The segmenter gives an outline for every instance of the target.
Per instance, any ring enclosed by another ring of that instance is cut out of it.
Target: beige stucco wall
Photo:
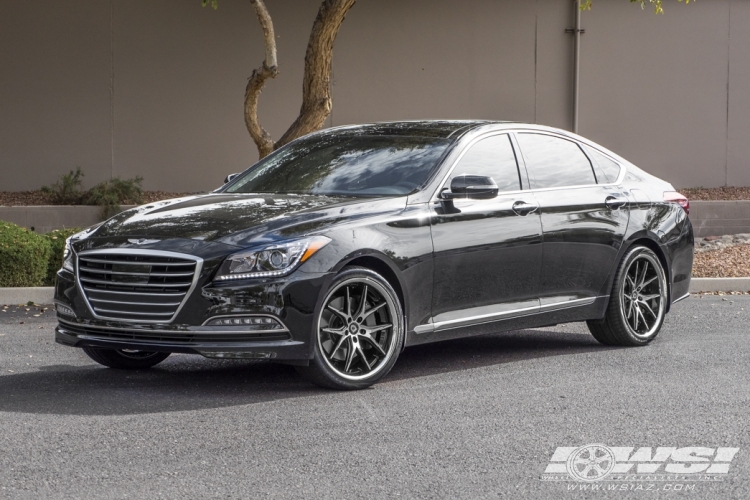
[[[24,0],[0,0],[0,173],[0,190],[35,189],[78,165],[84,169],[88,186],[111,176],[144,176],[146,188],[185,191],[207,190],[217,186],[226,174],[243,169],[258,157],[243,124],[242,103],[246,79],[263,58],[260,32],[249,1],[222,0],[218,11],[200,7],[200,0]],[[573,25],[572,3],[567,0],[472,0],[458,4],[447,0],[359,0],[341,28],[334,56],[334,109],[328,125],[417,118],[483,118],[528,121],[569,128],[572,122],[573,37],[563,31]],[[749,185],[750,177],[750,61],[750,1],[715,0],[683,6],[671,1],[664,16],[655,16],[624,0],[596,0],[592,11],[583,13],[580,132],[678,186]],[[266,0],[276,25],[281,73],[263,92],[260,112],[265,127],[277,138],[299,111],[303,55],[319,2],[310,0]]]

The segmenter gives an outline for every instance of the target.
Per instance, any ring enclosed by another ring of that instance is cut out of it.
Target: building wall
[[[200,0],[25,0],[0,0],[0,128],[0,191],[34,189],[79,165],[86,173],[87,186],[113,176],[143,176],[145,188],[179,191],[210,190],[228,173],[242,170],[258,158],[244,125],[242,105],[247,78],[263,59],[262,37],[249,1],[221,0],[218,11],[200,7]],[[569,0],[473,0],[457,4],[448,0],[360,0],[346,18],[335,47],[333,82],[334,109],[326,125],[418,118],[481,118],[524,121],[570,128],[572,121],[573,36],[564,32],[574,24],[574,11]],[[717,0],[680,5],[671,1],[664,16],[655,16],[624,0],[595,0],[593,11],[583,13],[580,132],[680,187],[750,184],[750,95],[750,3],[739,0]],[[281,74],[267,84],[259,103],[262,122],[274,137],[279,137],[299,112],[304,51],[319,2],[308,0],[266,0],[276,28]]]

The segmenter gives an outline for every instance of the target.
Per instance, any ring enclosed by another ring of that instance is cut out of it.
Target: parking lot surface
[[[136,372],[115,371],[98,366],[80,351],[53,343],[54,312],[13,307],[0,314],[0,498],[562,498],[596,498],[605,493],[618,498],[750,498],[750,296],[695,296],[674,306],[659,337],[645,348],[614,348],[597,345],[582,323],[478,337],[406,349],[388,377],[370,389],[357,392],[331,392],[307,384],[290,366],[244,361],[212,361],[197,356],[174,355],[154,369]],[[727,447],[740,449],[719,481],[678,480],[599,482],[590,484],[622,488],[616,491],[580,491],[581,482],[541,480],[557,447],[577,447],[593,443],[614,447]]]

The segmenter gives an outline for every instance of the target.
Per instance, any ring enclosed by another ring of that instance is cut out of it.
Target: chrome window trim
[[[522,193],[531,193],[596,187],[615,187],[621,185],[627,173],[627,165],[604,152],[598,147],[575,138],[556,132],[542,129],[524,128],[511,129],[503,128],[484,132],[468,141],[451,165],[436,189],[432,194],[430,203],[445,201],[438,197],[457,165],[471,146],[480,140],[491,136],[505,134],[514,136],[519,133],[531,133],[551,136],[570,141],[578,145],[587,145],[620,166],[620,172],[618,178],[613,182],[543,188],[499,192],[497,197]],[[517,156],[517,166],[520,170],[521,166],[518,160],[518,153],[523,157],[523,151],[515,151],[515,143],[514,150]],[[582,147],[581,152],[590,160]],[[531,178],[528,180],[530,186]]]
[[[96,319],[126,323],[143,324],[169,324],[178,316],[185,304],[197,285],[203,265],[203,259],[192,255],[169,251],[142,249],[118,248],[112,249],[99,249],[83,251],[75,254],[75,271],[76,285],[88,308],[91,313]],[[98,315],[93,308],[85,291],[79,275],[80,263],[80,258],[96,254],[137,255],[185,259],[195,261],[195,273],[189,288],[182,299],[180,305],[169,319],[157,320],[157,319],[145,321],[136,319],[118,318]]]

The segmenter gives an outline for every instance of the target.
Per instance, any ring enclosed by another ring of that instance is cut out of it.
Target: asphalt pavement
[[[176,354],[154,369],[134,373],[101,368],[80,351],[53,343],[54,312],[37,307],[11,307],[0,313],[0,499],[31,498],[536,498],[750,498],[750,329],[750,296],[696,296],[675,306],[656,341],[644,348],[615,348],[598,345],[581,323],[477,337],[406,349],[389,376],[371,389],[355,392],[331,392],[309,385],[289,366],[247,361],[218,361]],[[594,443],[613,448],[672,447],[739,448],[725,472],[709,480],[693,475],[612,481],[585,482],[542,480],[558,446],[572,448]]]

